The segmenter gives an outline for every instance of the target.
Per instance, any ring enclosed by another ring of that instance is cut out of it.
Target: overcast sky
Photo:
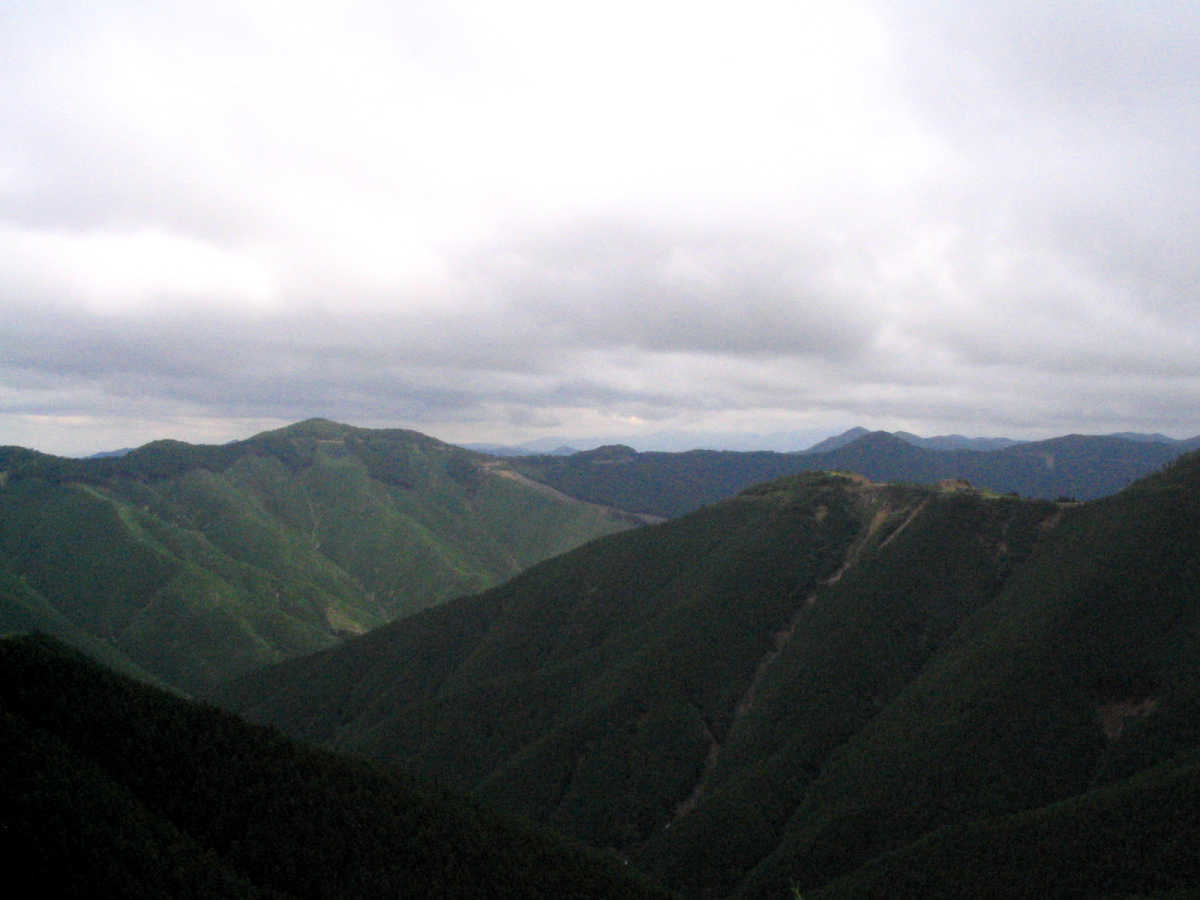
[[[447,440],[517,442],[547,435],[613,437],[653,444],[657,433],[735,445],[734,433],[817,438],[856,424],[917,432],[1030,437],[1129,430],[1200,434],[1200,4],[1146,0],[947,2],[538,2],[70,2],[15,0],[0,10],[0,442],[73,455],[163,438],[221,442],[318,414],[357,425],[413,428]]]

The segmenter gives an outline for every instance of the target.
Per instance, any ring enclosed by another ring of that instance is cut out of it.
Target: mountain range
[[[51,631],[116,670],[212,701],[290,738],[113,673],[46,637],[0,640],[0,826],[13,859],[59,893],[140,895],[345,896],[634,896],[672,890],[689,897],[1191,896],[1200,886],[1200,454],[1150,436],[1069,437],[993,450],[929,448],[887,433],[852,434],[838,447],[804,454],[640,453],[619,445],[561,457],[494,458],[405,431],[373,431],[316,419],[221,447],[157,442],[119,456],[73,461],[15,448],[0,448],[0,629]]]
[[[496,584],[537,562],[604,534],[684,513],[733,495],[751,485],[804,470],[850,470],[880,481],[934,483],[945,478],[966,478],[978,486],[1039,497],[1088,499],[1111,493],[1178,456],[1189,444],[1148,436],[1068,437],[993,450],[929,449],[957,437],[926,439],[853,429],[806,453],[707,451],[641,454],[621,445],[566,455],[501,458],[455,447],[413,431],[359,429],[322,420],[312,420],[231,444],[204,447],[162,440],[131,451],[69,460],[18,448],[0,448],[0,631],[39,629],[56,635],[124,671],[189,692],[205,691],[228,677],[280,659],[311,652],[430,605]]]
[[[193,693],[262,664],[319,649],[428,605],[498,583],[529,565],[601,535],[637,525],[642,519],[564,496],[485,457],[413,432],[369,430],[313,420],[230,444],[206,447],[161,440],[121,455],[89,459],[64,459],[17,448],[0,448],[0,631],[39,629],[57,636],[125,671]]]
[[[1115,436],[1071,435],[1038,442],[1014,443],[996,450],[948,449],[954,439],[922,439],[920,444],[895,434],[854,429],[802,453],[751,452],[698,450],[679,453],[639,452],[620,444],[564,456],[513,457],[508,463],[526,475],[582,499],[661,516],[676,516],[727,497],[755,483],[803,471],[849,471],[880,481],[932,484],[947,478],[962,478],[981,488],[1039,498],[1089,500],[1112,494],[1199,445],[1200,439],[1166,442]],[[942,440],[950,442],[944,448],[934,448]]]
[[[613,535],[535,566],[502,586],[424,611],[326,651],[249,674],[218,692],[222,705],[310,741],[374,757],[620,853],[665,886],[695,897],[866,896],[1129,896],[1200,888],[1200,665],[1200,455],[1190,455],[1112,497],[1079,505],[977,491],[959,480],[932,487],[875,483],[857,475],[809,473],[774,481],[668,522]]]

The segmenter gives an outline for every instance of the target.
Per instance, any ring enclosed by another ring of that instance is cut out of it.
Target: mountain
[[[856,426],[838,435],[828,437],[808,448],[807,453],[820,453],[834,450],[851,443],[871,433],[870,430],[860,426]]]
[[[116,457],[120,457],[132,452],[133,448],[120,448],[120,449],[108,451],[101,451],[90,455],[86,458],[94,459],[98,459]]]
[[[971,438],[956,434],[948,435],[942,435],[926,438],[904,431],[894,432],[894,436],[914,445],[936,450],[978,450],[983,451],[998,450],[1015,445],[1020,442],[1007,438],[999,437],[987,437]]]
[[[584,500],[663,517],[673,517],[732,496],[751,485],[801,471],[809,467],[803,456],[767,451],[729,451],[695,450],[683,452],[639,452],[625,445],[609,445],[565,457],[544,456],[518,457],[509,461],[512,467],[529,477]]]
[[[695,451],[681,453],[639,452],[619,444],[565,457],[520,457],[509,463],[527,476],[584,500],[666,517],[677,516],[725,498],[756,483],[804,471],[850,471],[875,480],[934,484],[948,478],[967,479],[980,488],[1046,499],[1065,497],[1086,500],[1112,494],[1173,460],[1191,446],[1190,442],[1158,443],[1113,437],[1073,435],[1039,442],[1012,444],[1001,449],[935,449],[927,445],[952,438],[921,439],[925,446],[888,433],[853,429],[802,453]]]
[[[305,738],[391,762],[628,856],[641,869],[689,897],[780,897],[798,889],[833,896],[878,896],[905,884],[921,896],[1105,896],[1200,889],[1200,859],[1191,851],[1200,827],[1200,457],[1193,454],[1114,496],[1084,504],[1029,500],[975,491],[959,480],[934,487],[874,483],[854,476],[812,473],[786,478],[660,525],[612,536],[535,566],[501,587],[416,614],[333,649],[244,676],[218,696],[230,708]],[[933,453],[878,434],[872,440],[899,453]],[[610,465],[630,465],[632,450],[610,448]]]
[[[1179,446],[1132,441],[1112,437],[1072,435],[1043,441],[1018,444],[996,451],[949,450],[941,451],[918,447],[885,432],[875,432],[837,450],[819,454],[805,454],[807,464],[819,468],[849,469],[876,480],[934,483],[945,478],[961,478],[994,491],[1048,499],[1067,497],[1086,501],[1115,493],[1138,479],[1164,466],[1184,452]]]
[[[376,766],[308,748],[224,713],[120,677],[47,638],[25,637],[0,640],[0,831],[4,836],[3,859],[42,895],[74,897],[548,897],[658,897],[666,895],[633,876],[620,861],[581,848],[548,831],[496,814],[474,803]]]
[[[128,673],[155,678],[188,692],[203,690],[230,676],[289,656],[311,652],[415,610],[498,583],[533,563],[591,539],[638,524],[633,516],[577,501],[530,481],[500,462],[413,432],[368,430],[315,419],[232,444],[206,447],[161,440],[115,458],[64,459],[17,448],[0,448],[0,632],[38,629],[53,633]]]
[[[1123,439],[1143,442],[1171,444],[1172,443],[1190,443],[1187,441],[1178,441],[1166,435],[1159,433],[1119,432],[1109,436]]]
[[[971,438],[956,434],[935,436],[927,438],[905,431],[896,431],[892,435],[912,445],[934,450],[974,450],[985,451],[998,450],[1021,442],[1012,439],[1001,437],[987,437]],[[823,453],[841,448],[871,433],[868,429],[861,427],[854,427],[840,434],[827,438],[808,448],[805,453]]]

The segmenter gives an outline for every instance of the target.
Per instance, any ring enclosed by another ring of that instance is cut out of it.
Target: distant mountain
[[[369,764],[304,747],[210,707],[194,704],[114,675],[50,640],[29,637],[0,640],[0,832],[4,835],[4,859],[44,896],[70,897],[394,898],[399,897],[653,897],[666,895],[636,878],[618,859],[582,849],[552,833],[494,813],[474,803]]]
[[[99,459],[119,457],[124,456],[133,451],[133,448],[120,448],[120,449],[109,451],[103,451],[92,454],[87,457],[89,459]]]
[[[592,502],[664,517],[676,516],[729,497],[751,485],[809,468],[807,458],[798,455],[763,451],[756,452],[697,450],[682,452],[638,452],[625,445],[610,445],[564,457],[542,456],[512,458],[510,465],[527,476],[572,496]]]
[[[417,609],[490,586],[539,561],[590,539],[637,524],[634,517],[572,499],[525,478],[502,463],[413,432],[368,430],[315,419],[225,446],[196,446],[170,441],[157,441],[122,456],[81,460],[58,458],[16,448],[0,448],[0,632],[41,628],[135,675],[155,677],[187,692],[202,689],[240,671],[319,648]]]
[[[1141,442],[1170,444],[1179,442],[1178,441],[1160,433],[1155,433],[1151,434],[1132,432],[1120,432],[1108,436],[1122,439]]]
[[[514,469],[580,499],[667,517],[676,516],[725,498],[756,483],[803,471],[839,470],[858,473],[874,480],[934,484],[946,478],[960,478],[994,491],[1048,499],[1067,497],[1085,500],[1112,494],[1174,459],[1191,447],[1191,442],[1160,443],[1099,436],[1070,436],[1037,442],[1015,443],[998,450],[932,449],[888,433],[853,429],[801,453],[694,451],[683,453],[638,452],[625,446],[605,447],[567,457],[524,457],[511,461]]]
[[[856,426],[838,435],[828,437],[808,448],[807,453],[818,453],[831,451],[847,445],[871,433],[868,429]]]
[[[909,443],[929,449],[940,450],[972,450],[987,451],[1003,449],[1022,442],[1002,437],[987,437],[971,438],[955,434],[937,436],[926,438],[904,431],[900,431],[893,434]]]
[[[534,444],[512,445],[503,445],[484,443],[468,443],[460,445],[464,448],[489,455],[505,457],[545,454],[553,456],[564,456],[571,455],[579,451],[572,447],[565,445],[553,446],[549,449]]]
[[[912,445],[934,450],[978,450],[983,451],[998,450],[1021,442],[1012,439],[1001,437],[987,437],[971,438],[956,434],[938,436],[927,438],[905,431],[897,431],[892,435]],[[832,451],[845,446],[871,433],[868,429],[861,427],[854,427],[840,434],[825,439],[804,451],[808,453],[820,453]]]
[[[1200,823],[1200,455],[1191,455],[1114,496],[1086,504],[1056,504],[975,491],[957,480],[935,487],[870,483],[857,476],[810,473],[779,480],[663,524],[608,537],[534,567],[503,586],[420,613],[335,648],[245,676],[221,693],[222,703],[296,735],[393,762],[625,855],[668,886],[695,897],[868,896],[1140,896],[1200,890],[1200,857],[1191,851]],[[1108,443],[1065,438],[1011,457],[1064,464]],[[842,449],[921,460],[940,454],[876,433]],[[607,447],[603,465],[632,466],[643,455]]]

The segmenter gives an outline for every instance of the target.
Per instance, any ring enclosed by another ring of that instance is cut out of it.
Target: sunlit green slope
[[[447,598],[487,587],[550,555],[634,523],[630,517],[554,494],[483,457],[412,432],[365,430],[315,420],[218,448],[159,441],[119,458],[71,461],[11,448],[0,451],[0,630],[48,630],[130,671],[145,670],[184,690],[197,690],[264,663],[311,651]]]

